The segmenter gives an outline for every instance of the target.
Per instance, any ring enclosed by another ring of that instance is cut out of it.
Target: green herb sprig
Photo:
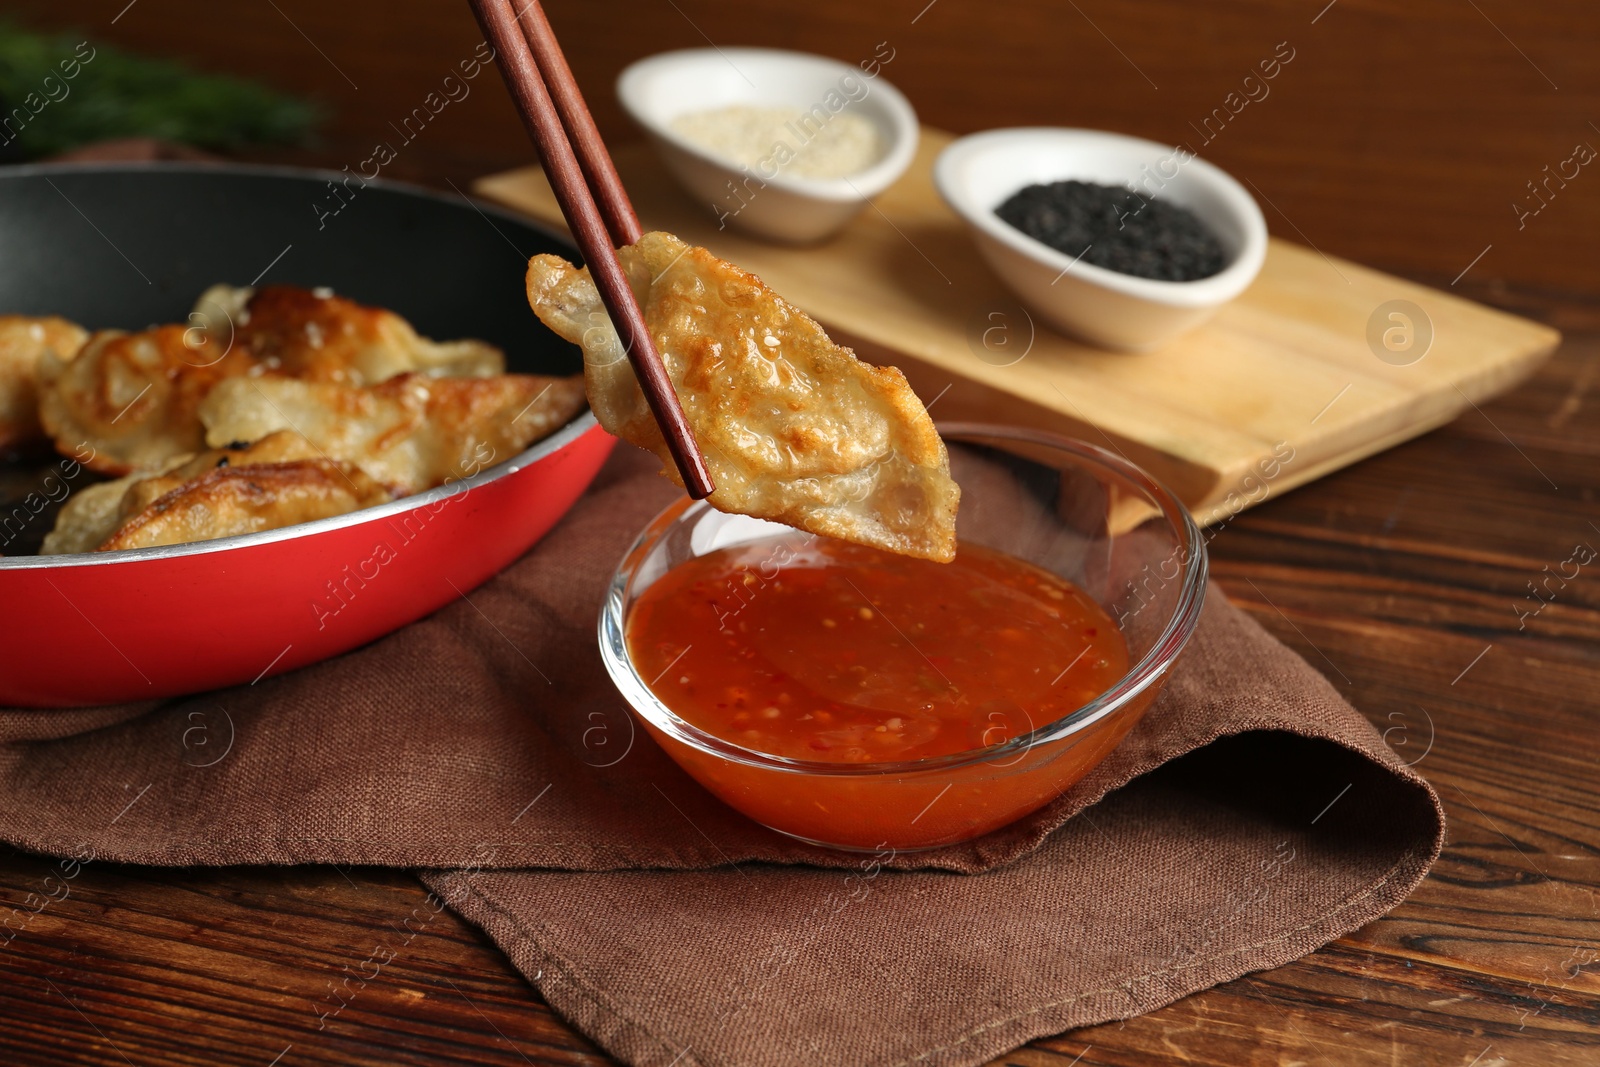
[[[145,57],[77,35],[37,34],[0,20],[0,150],[15,158],[38,158],[102,139],[152,137],[225,152],[250,145],[305,143],[321,117],[320,109],[310,102],[244,79],[200,73],[174,62]]]

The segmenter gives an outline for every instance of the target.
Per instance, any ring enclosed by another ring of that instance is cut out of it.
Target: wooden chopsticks
[[[614,245],[634,244],[643,235],[640,223],[550,24],[538,0],[524,0],[526,7],[519,11],[518,20],[545,80],[590,189],[595,190],[598,204]]]
[[[477,20],[496,53],[498,64],[525,126],[540,155],[558,201],[691,498],[703,498],[715,490],[711,477],[615,251],[615,245],[634,243],[642,235],[638,219],[538,0],[523,0],[520,19],[508,0],[470,0]]]

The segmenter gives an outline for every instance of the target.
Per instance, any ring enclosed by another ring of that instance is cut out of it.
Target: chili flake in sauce
[[[953,563],[941,564],[824,538],[796,535],[717,550],[674,567],[641,593],[628,616],[627,635],[635,666],[659,698],[689,724],[742,747],[782,757],[846,763],[912,760],[987,747],[1062,718],[1112,686],[1129,667],[1126,644],[1112,619],[1080,589],[1042,569],[989,548],[962,544]]]

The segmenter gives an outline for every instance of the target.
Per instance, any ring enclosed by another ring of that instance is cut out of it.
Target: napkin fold
[[[805,847],[757,826],[702,791],[635,726],[598,660],[594,618],[612,570],[636,531],[677,492],[654,474],[653,458],[622,448],[568,517],[522,560],[460,602],[361,650],[273,680],[175,701],[73,711],[0,710],[0,840],[41,853],[151,864],[356,863],[418,868],[441,900],[484,929],[557,1010],[619,1058],[638,1064],[974,1065],[1041,1034],[1140,1013],[1222,981],[1292,960],[1388,911],[1418,884],[1442,846],[1443,818],[1435,794],[1321,676],[1212,589],[1199,627],[1159,701],[1108,760],[1047,808],[978,842],[920,854],[859,856]]]

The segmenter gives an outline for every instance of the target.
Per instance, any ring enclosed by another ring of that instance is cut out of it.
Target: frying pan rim
[[[329,531],[395,517],[463,495],[557,453],[599,426],[592,410],[586,408],[559,429],[508,460],[459,481],[341,515],[248,534],[157,547],[100,552],[0,557],[0,573],[33,570],[55,570],[91,566],[103,566],[242,550],[258,545],[314,536]],[[0,169],[0,182],[33,176],[128,173],[226,173],[248,176],[341,180],[349,176],[342,171],[284,165],[228,162],[147,161],[137,162],[19,164]],[[543,223],[457,193],[457,198],[417,184],[384,178],[368,179],[357,176],[359,181],[397,193],[424,198],[459,208],[462,200],[487,218],[489,214],[539,232],[577,254],[569,236]]]

